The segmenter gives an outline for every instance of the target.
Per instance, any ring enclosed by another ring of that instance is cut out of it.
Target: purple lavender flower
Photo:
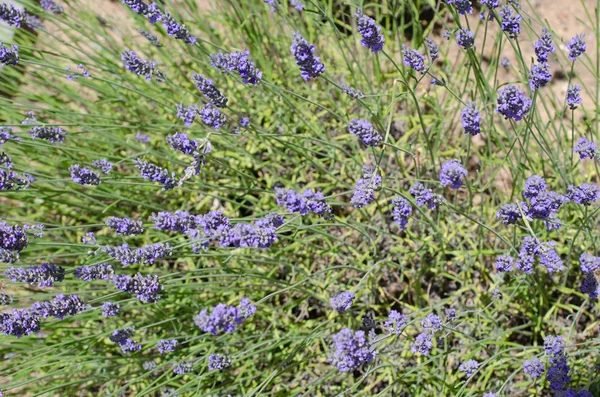
[[[82,243],[85,244],[93,245],[96,244],[96,240],[95,235],[93,232],[89,232],[82,236]]]
[[[543,177],[537,175],[533,175],[526,180],[524,187],[525,189],[523,195],[526,199],[531,199],[536,197],[547,190],[547,185]]]
[[[114,272],[113,267],[109,264],[95,264],[97,265],[83,266],[77,267],[74,271],[74,276],[87,282],[91,282],[93,280],[109,280],[111,276]]]
[[[155,361],[144,361],[142,365],[144,370],[147,371],[151,371],[155,369],[157,365]]]
[[[193,363],[186,361],[182,361],[175,366],[173,370],[174,374],[178,375],[182,375],[193,371]]]
[[[539,252],[539,247],[540,243],[539,240],[533,238],[527,235],[523,240],[519,255],[518,260],[514,262],[514,267],[517,269],[529,274],[533,272],[533,267],[535,263],[535,257]]]
[[[375,54],[382,50],[385,40],[384,36],[381,32],[382,28],[376,25],[375,21],[371,18],[363,14],[362,9],[359,8],[355,16],[357,23],[357,29],[362,37],[361,44],[366,47],[367,47]]]
[[[576,85],[569,85],[567,89],[566,102],[570,109],[572,110],[576,109],[578,105],[582,104],[582,99],[580,94],[581,88],[580,86]]]
[[[350,202],[355,208],[359,209],[367,205],[375,199],[374,191],[380,187],[383,178],[374,170],[367,166],[363,166],[363,177],[358,180],[355,186],[355,190]]]
[[[402,46],[403,64],[407,67],[409,67],[422,74],[424,74],[428,68],[426,67],[425,62],[425,57],[417,50],[411,50],[408,46],[404,45]]]
[[[586,159],[595,159],[598,155],[597,146],[593,141],[589,141],[585,138],[580,138],[574,148],[575,153],[579,154],[581,160]]]
[[[302,0],[290,0],[290,5],[300,12],[302,12],[305,6],[304,5],[301,1]]]
[[[586,52],[586,44],[584,40],[584,34],[578,34],[572,38],[569,42],[566,47],[569,51],[568,58],[573,62],[581,55]]]
[[[67,135],[66,131],[60,127],[50,126],[35,126],[28,131],[32,139],[42,139],[47,141],[51,143],[55,143],[57,142],[62,143]]]
[[[37,284],[40,288],[47,287],[53,287],[55,282],[60,282],[64,280],[65,270],[60,266],[48,263],[44,263],[39,266],[30,266],[29,268],[11,267],[2,274],[8,278],[13,282],[21,282],[33,285]]]
[[[169,212],[165,212],[153,213],[149,220],[154,221],[154,226],[159,230],[168,231],[172,231],[189,234],[195,234],[194,230],[200,226],[200,222],[201,216],[192,215],[186,211],[182,211],[178,210],[173,213]]]
[[[432,63],[437,59],[439,58],[439,49],[437,45],[432,39],[428,38],[425,39],[425,40],[429,53],[430,60]]]
[[[582,253],[579,258],[580,262],[580,267],[583,273],[593,273],[600,269],[600,257],[596,257],[587,253]]]
[[[190,140],[186,133],[176,133],[173,135],[171,135],[166,138],[167,143],[175,150],[187,155],[191,155],[197,150],[198,146],[198,142],[195,140]]]
[[[31,310],[41,317],[43,318],[54,317],[61,319],[68,315],[75,315],[85,310],[86,306],[84,301],[76,295],[72,295],[66,296],[62,294],[57,294],[51,301],[35,302],[32,306]]]
[[[34,180],[34,177],[26,173],[24,173],[21,175],[13,171],[5,171],[4,169],[0,169],[0,191],[21,190],[27,189],[31,184]],[[9,160],[8,165],[12,166]]]
[[[208,367],[210,371],[221,370],[228,368],[231,364],[231,360],[228,356],[215,354],[210,354],[208,358]]]
[[[341,313],[347,311],[352,305],[353,301],[355,297],[354,293],[349,291],[345,291],[331,298],[330,299],[330,304],[331,308]]]
[[[526,97],[524,92],[519,91],[518,87],[512,85],[508,85],[503,89],[498,92],[497,102],[498,104],[496,111],[501,114],[507,119],[511,118],[515,121],[521,121],[528,112],[532,104],[532,100],[530,98]]]
[[[139,273],[133,277],[126,275],[114,275],[111,277],[111,281],[118,290],[130,293],[135,294],[140,301],[144,303],[156,303],[160,298],[160,293],[162,292],[163,288],[156,275],[152,275],[144,276]]]
[[[431,313],[421,320],[421,325],[424,329],[425,331],[430,333],[433,334],[442,329],[442,324],[440,318],[436,315],[432,313]]]
[[[424,332],[419,334],[411,346],[411,350],[413,354],[419,353],[425,356],[428,356],[433,346],[432,341],[432,336],[428,333]]]
[[[347,328],[344,328],[337,333],[333,335],[333,350],[329,357],[328,361],[337,368],[341,372],[347,372],[358,368],[364,364],[372,362],[375,358],[377,352],[366,339],[364,331],[360,330],[355,332]]]
[[[532,65],[531,70],[529,77],[529,84],[532,91],[538,89],[547,85],[551,81],[552,75],[549,70],[549,65],[546,63],[541,63],[539,64]]]
[[[72,180],[76,183],[83,185],[99,185],[101,182],[99,176],[89,169],[85,167],[81,167],[79,164],[75,164],[68,168],[70,170]]]
[[[257,243],[257,248],[267,248],[269,247],[278,240],[276,233],[277,228],[283,225],[284,221],[283,217],[275,213],[271,213],[261,219],[259,219],[254,222],[254,230],[256,235]]]
[[[252,225],[243,223],[237,223],[230,229],[228,235],[223,239],[219,242],[223,246],[231,246],[237,248],[243,248],[258,247],[258,239],[255,228]]]
[[[547,63],[548,59],[550,53],[555,53],[556,49],[553,43],[552,38],[548,29],[544,27],[542,30],[542,33],[539,40],[534,43],[534,48],[536,55],[538,63]]]
[[[19,48],[16,44],[9,47],[4,46],[4,44],[0,42],[0,64],[7,65],[7,66],[12,65],[17,65],[19,62],[19,54],[18,52]],[[1,7],[4,4],[0,4]]]
[[[447,39],[445,40],[450,40],[451,36],[451,35],[450,31],[446,30],[445,29],[442,33],[443,38]]]
[[[34,15],[28,14],[27,13],[26,19],[26,23],[28,27],[34,31],[41,31],[45,30],[45,26],[42,21],[41,19]]]
[[[457,11],[460,15],[471,14],[473,10],[472,7],[470,0],[446,0],[446,3],[450,5],[454,5],[456,7]]]
[[[19,140],[19,138],[14,136],[12,128],[0,126],[0,146],[1,146],[10,140]]]
[[[122,3],[130,7],[132,11],[145,17],[153,24],[161,20],[163,16],[158,7],[156,3],[149,5],[145,3],[141,0],[123,0]]]
[[[539,378],[543,374],[545,369],[543,364],[538,358],[532,358],[534,359],[524,361],[523,365],[525,374],[535,379]]]
[[[508,272],[512,270],[513,262],[513,257],[507,254],[504,254],[497,257],[495,263],[495,268],[500,272]]]
[[[25,10],[21,10],[17,9],[14,5],[10,4],[2,3],[0,6],[0,20],[6,22],[10,27],[20,28],[23,22],[27,21],[27,14]]]
[[[570,382],[571,378],[568,373],[570,369],[567,363],[566,356],[562,353],[555,354],[550,357],[549,362],[550,366],[548,370],[547,376],[547,380],[549,381],[551,389],[556,391],[565,390]]]
[[[143,143],[147,143],[150,141],[150,137],[147,135],[140,132],[137,132],[135,136],[135,139],[140,142]]]
[[[429,189],[424,186],[419,182],[415,182],[409,191],[412,196],[416,198],[416,204],[419,206],[426,206],[430,209],[434,209],[444,201],[443,197],[437,194],[435,194]]]
[[[241,298],[239,305],[235,308],[237,308],[239,317],[241,320],[245,320],[249,318],[255,314],[257,309],[255,305],[251,302],[249,298]]]
[[[108,174],[111,172],[113,165],[104,158],[103,159],[93,160],[92,163],[93,166],[100,169],[104,174]]]
[[[499,7],[499,0],[481,0],[481,5],[487,6],[490,10]]]
[[[168,13],[166,10],[162,17],[162,21],[163,25],[166,30],[168,35],[184,42],[189,45],[194,45],[198,38],[191,36],[185,25],[178,23],[173,16]]]
[[[456,309],[451,307],[445,310],[445,315],[448,321],[452,321],[456,320]]]
[[[121,58],[124,64],[126,69],[134,73],[139,76],[144,76],[146,80],[151,81],[154,75],[157,82],[164,82],[165,78],[163,74],[156,69],[156,65],[154,61],[150,61],[139,58],[135,52],[130,50],[124,50]]]
[[[497,219],[501,220],[502,224],[509,225],[514,224],[521,219],[521,214],[517,205],[513,203],[504,203],[496,213]]]
[[[509,59],[508,57],[504,57],[500,59],[499,64],[502,67],[506,69],[508,69],[509,68],[511,64]]]
[[[211,53],[212,66],[224,73],[227,74],[237,71],[241,78],[243,83],[256,85],[261,81],[263,73],[261,72],[249,58],[250,54],[248,50],[244,50],[240,52],[234,52],[227,54],[220,53],[215,55]]]
[[[6,335],[16,336],[18,338],[38,332],[40,329],[40,318],[34,311],[27,309],[14,309],[9,313],[0,313],[0,330]]]
[[[314,55],[315,47],[314,45],[308,43],[306,39],[298,32],[293,33],[293,40],[290,49],[300,69],[302,78],[307,81],[317,77],[325,71],[325,67],[320,58]]]
[[[578,204],[588,206],[592,203],[597,201],[600,197],[600,190],[597,185],[591,184],[582,184],[579,188],[572,185],[568,185],[568,193],[567,197],[572,201]]]
[[[119,315],[121,311],[120,306],[118,303],[112,302],[106,302],[101,305],[102,315],[105,317],[110,317]]]
[[[172,172],[170,176],[168,170],[157,166],[148,162],[141,160],[141,158],[138,158],[133,161],[140,172],[143,179],[161,183],[163,186],[162,190],[169,190],[175,188],[175,174]]]
[[[406,325],[407,317],[399,312],[395,310],[391,310],[389,314],[388,318],[384,323],[384,327],[391,333],[399,336]]]
[[[469,49],[473,47],[475,42],[474,35],[474,33],[465,28],[461,29],[460,29],[456,35],[456,39],[459,46],[464,49]]]
[[[180,103],[176,105],[177,112],[176,117],[184,121],[184,125],[187,127],[191,126],[195,120],[195,118],[198,114],[199,110],[198,106],[194,104],[190,104],[187,109],[185,107],[183,103]]]
[[[409,202],[405,199],[398,196],[392,199],[392,206],[393,204],[392,214],[394,222],[398,224],[401,230],[405,230],[408,223],[408,219],[412,212],[412,207]]]
[[[589,295],[591,299],[597,299],[600,295],[600,283],[596,277],[593,273],[587,273],[582,284],[581,291]]]
[[[501,29],[508,34],[510,38],[516,39],[521,32],[521,28],[520,24],[522,17],[518,14],[513,15],[513,9],[508,6],[503,6],[499,14],[501,20]]]
[[[463,178],[467,176],[467,170],[462,166],[458,160],[449,160],[442,165],[439,176],[440,180],[442,186],[448,186],[454,189],[457,189],[461,187],[463,183]]]
[[[212,80],[208,79],[203,76],[193,72],[192,76],[192,80],[196,85],[197,89],[205,95],[212,104],[219,108],[223,108],[227,107],[228,98],[225,97],[213,84]]]
[[[142,346],[130,338],[134,335],[135,329],[134,327],[128,327],[122,330],[116,329],[113,333],[109,338],[112,342],[119,344],[122,352],[126,354],[142,350]]]
[[[218,108],[214,107],[211,103],[207,103],[198,113],[202,120],[205,124],[214,128],[218,130],[226,121],[225,115],[220,112]]]
[[[483,397],[499,397],[498,395],[492,392],[489,392],[485,394],[484,393]]]
[[[462,109],[461,116],[461,122],[464,129],[464,133],[468,133],[473,136],[478,135],[481,131],[480,125],[481,121],[481,117],[475,102],[468,102],[466,107]]]
[[[198,222],[203,229],[205,237],[220,240],[224,239],[227,235],[231,227],[230,223],[228,218],[223,215],[222,211],[211,211],[206,214],[202,216],[198,219]]]
[[[471,376],[476,372],[479,367],[479,363],[475,360],[472,359],[462,363],[459,367],[460,371],[465,373],[467,377]]]
[[[310,189],[306,189],[301,195],[292,190],[286,190],[282,188],[274,188],[278,206],[282,206],[292,213],[299,213],[304,216],[311,212],[330,220],[333,216],[331,207],[326,202],[323,193],[319,191],[314,191]]]
[[[276,0],[263,0],[263,2],[270,6],[271,13],[276,11],[276,7],[279,5]]]
[[[177,339],[168,339],[164,340],[159,340],[156,345],[157,350],[158,350],[161,355],[163,354],[170,353],[174,352],[176,347],[178,343]]]
[[[348,125],[348,130],[350,134],[358,136],[365,145],[370,146],[378,146],[383,139],[381,135],[376,131],[371,123],[364,119],[351,119]]]
[[[217,335],[222,332],[230,333],[236,330],[237,326],[243,323],[243,319],[239,315],[238,309],[233,306],[228,306],[224,304],[219,304],[213,308],[210,315],[206,309],[202,310],[198,315],[194,317],[194,322],[202,331]]]
[[[555,246],[554,242],[547,242],[539,245],[539,251],[540,265],[546,268],[549,273],[561,272],[564,268],[563,262],[562,260],[554,248]]]
[[[157,37],[156,35],[150,33],[140,29],[140,30],[137,31],[148,40],[154,46],[159,48],[163,46],[163,45]]]
[[[73,81],[81,77],[87,78],[91,77],[91,75],[89,71],[87,71],[87,70],[83,64],[78,64],[76,68],[81,70],[81,73],[74,72],[73,75],[70,67],[66,67],[67,74],[67,78],[69,81]]]
[[[250,119],[247,117],[242,117],[239,124],[240,124],[241,127],[245,127],[245,128],[249,126],[250,124]]]
[[[144,229],[141,221],[137,220],[133,220],[128,218],[119,218],[114,216],[110,216],[106,221],[106,225],[117,232],[117,234],[130,235],[138,235],[143,233]]]

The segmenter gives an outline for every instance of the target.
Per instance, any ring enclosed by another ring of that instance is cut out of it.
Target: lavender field
[[[494,396],[600,397],[600,222],[600,148],[600,1],[582,0],[565,6],[565,17],[577,20],[566,27],[545,17],[543,4],[525,0],[213,0],[21,0],[18,5],[0,0],[0,267],[0,396],[248,396]]]

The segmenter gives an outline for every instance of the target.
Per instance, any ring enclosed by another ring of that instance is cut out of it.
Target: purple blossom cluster
[[[241,78],[243,83],[255,85],[261,82],[263,74],[255,65],[253,61],[250,60],[250,53],[247,49],[242,51],[238,51],[227,54],[225,53],[211,54],[212,67],[214,67],[223,73],[228,74],[235,72],[237,72]]]
[[[417,50],[413,50],[409,47],[405,45],[402,46],[403,63],[405,66],[411,68],[420,73],[423,74],[427,71],[428,67],[425,64],[425,57]]]
[[[367,339],[364,331],[360,330],[355,332],[348,328],[344,328],[337,333],[333,335],[333,350],[329,356],[328,361],[337,368],[341,372],[347,372],[358,368],[364,364],[372,362],[375,359],[377,352],[374,347]]]
[[[354,293],[350,291],[344,291],[335,296],[330,299],[330,305],[332,309],[337,311],[341,313],[347,311],[352,305],[353,301],[355,297]]]
[[[417,206],[421,207],[426,206],[432,210],[437,208],[437,206],[444,202],[443,197],[439,195],[434,193],[428,188],[419,182],[415,182],[409,191],[411,195],[415,198]]]
[[[19,258],[20,252],[27,247],[29,242],[26,231],[24,228],[17,225],[10,225],[6,222],[0,220],[0,262],[9,263],[15,263]]]
[[[101,183],[100,178],[96,173],[86,167],[83,167],[78,164],[75,164],[71,166],[70,165],[69,170],[71,174],[71,179],[76,183],[83,185],[87,185],[96,186]]]
[[[366,120],[362,119],[351,119],[348,125],[348,130],[350,134],[355,135],[362,141],[362,143],[368,146],[378,146],[381,142],[383,138],[375,129],[371,123]]]
[[[6,23],[10,26],[16,28],[20,28],[23,23],[27,21],[27,14],[25,10],[21,10],[17,8],[12,4],[0,3],[0,20]]]
[[[597,299],[600,294],[600,282],[598,279],[597,275],[600,269],[600,257],[596,257],[587,253],[582,253],[579,259],[580,263],[580,267],[585,276],[581,289],[583,293],[585,293],[589,295],[591,299]]]
[[[345,84],[341,84],[341,88],[344,93],[350,97],[354,99],[362,99],[365,97],[363,93],[361,91],[350,86]]]
[[[76,295],[65,296],[64,294],[58,294],[50,301],[35,302],[32,306],[31,310],[44,319],[50,317],[54,317],[61,319],[68,315],[75,315],[85,310],[86,306],[84,301]]]
[[[210,354],[208,358],[208,367],[210,371],[221,370],[225,369],[231,366],[231,358],[227,356],[223,355],[215,354]]]
[[[207,309],[203,309],[198,315],[194,317],[194,322],[202,331],[217,335],[220,333],[230,333],[235,331],[237,327],[243,324],[245,320],[254,315],[256,311],[256,306],[250,302],[249,298],[242,298],[238,307],[219,304],[212,309],[210,315]]]
[[[157,260],[172,255],[172,247],[167,243],[161,243],[151,244],[138,248],[134,250],[130,248],[128,244],[126,242],[120,246],[103,246],[100,250],[119,262],[124,266],[129,266],[137,263],[142,264],[154,264]]]
[[[563,204],[569,201],[569,197],[565,196],[553,191],[547,191],[547,184],[542,176],[534,175],[526,180],[523,196],[528,202],[521,202],[520,206],[523,212],[530,220],[535,219],[539,219],[543,220],[545,225],[548,230],[552,230],[559,229],[562,225],[556,214]],[[516,212],[510,204],[501,208],[499,218],[506,220],[507,225],[511,219],[520,219],[520,212]]]
[[[67,78],[70,82],[76,80],[81,77],[86,78],[90,78],[91,76],[90,72],[87,70],[83,64],[79,64],[75,67],[80,70],[82,71],[80,72],[76,72],[72,71],[70,67],[66,67],[67,74]]]
[[[363,166],[363,177],[358,180],[354,188],[354,193],[350,201],[351,205],[358,209],[362,208],[375,200],[375,190],[379,188],[382,182],[382,177],[374,170],[367,166]]]
[[[597,201],[600,197],[600,190],[597,185],[591,184],[583,184],[577,187],[569,184],[567,197],[572,202],[586,206],[588,206]]]
[[[371,18],[363,14],[362,9],[359,8],[355,16],[357,24],[357,29],[362,37],[361,44],[371,50],[375,54],[383,49],[385,39],[382,33],[382,28],[376,25],[375,21]]]
[[[8,66],[13,66],[18,64],[20,59],[19,56],[19,48],[16,44],[9,47],[7,47],[2,43],[0,43],[0,64]]]
[[[176,347],[177,347],[178,343],[177,339],[168,339],[164,340],[159,340],[156,345],[158,351],[160,355],[174,352]]]
[[[111,317],[119,315],[121,311],[120,305],[118,303],[112,302],[104,302],[101,307],[102,315],[105,317]]]
[[[165,77],[163,73],[156,69],[156,63],[153,61],[149,61],[138,57],[138,56],[134,51],[130,50],[126,50],[122,52],[121,60],[122,60],[126,69],[131,72],[139,76],[144,76],[146,80],[150,81],[154,77],[157,82],[165,82]]]
[[[333,217],[332,210],[329,204],[325,201],[325,197],[322,192],[309,189],[304,190],[301,195],[293,190],[285,190],[284,188],[276,187],[275,190],[275,194],[278,206],[283,207],[292,213],[298,213],[303,216],[307,215],[309,213],[314,213],[326,219],[330,219]]]
[[[406,326],[407,322],[407,316],[395,310],[391,310],[387,319],[384,324],[385,329],[391,333],[396,335],[400,335]]]
[[[159,230],[166,231],[170,231],[187,234],[193,237],[196,237],[198,233],[197,228],[201,225],[202,215],[193,215],[186,211],[178,210],[174,212],[163,212],[153,213],[150,219],[154,223],[154,227]]]
[[[457,189],[461,187],[463,183],[463,178],[467,177],[467,170],[462,166],[458,160],[449,160],[444,163],[441,168],[439,176],[440,180],[442,186],[449,186],[450,188]]]
[[[169,171],[154,164],[141,160],[141,158],[138,158],[133,161],[140,172],[143,179],[161,183],[163,185],[162,190],[170,190],[174,188],[176,184],[176,178],[174,173],[169,174]]]
[[[433,337],[436,333],[442,329],[442,323],[440,317],[432,313],[421,320],[421,325],[425,332],[421,332],[415,339],[411,347],[412,354],[419,353],[425,356],[428,356],[433,346]]]
[[[296,60],[296,64],[299,66],[302,78],[307,81],[317,77],[325,71],[325,67],[320,58],[314,55],[315,50],[315,46],[307,41],[298,31],[293,34],[293,40],[290,49],[293,55]]]
[[[582,104],[582,100],[580,92],[581,92],[581,87],[577,85],[569,85],[567,89],[566,98],[566,103],[569,107],[572,110],[576,109],[577,105],[581,105]]]
[[[108,175],[111,171],[113,167],[113,164],[108,161],[104,158],[105,159],[101,159],[93,160],[92,163],[93,166],[99,169],[106,175]]]
[[[172,149],[187,155],[191,155],[197,150],[198,146],[198,142],[195,140],[190,140],[186,133],[176,133],[165,138],[167,142]]]
[[[106,225],[117,232],[117,234],[128,235],[138,235],[143,233],[144,229],[141,221],[127,218],[119,218],[114,216],[110,216],[106,221]]]
[[[192,372],[193,370],[193,363],[187,361],[183,361],[179,363],[178,363],[174,366],[173,373],[177,375],[181,375]]]
[[[499,12],[499,16],[501,19],[501,29],[508,34],[509,38],[516,39],[521,32],[521,28],[520,24],[522,20],[521,15],[517,14],[513,14],[513,9],[508,6],[503,6]]]
[[[450,5],[454,5],[455,6],[457,11],[460,15],[471,14],[473,10],[470,0],[446,0],[446,3]]]
[[[598,152],[596,144],[592,141],[588,141],[586,138],[580,138],[574,147],[574,152],[578,154],[581,160],[588,159],[596,159],[598,156]]]
[[[548,61],[549,55],[555,53],[556,49],[553,43],[552,38],[548,29],[544,27],[542,30],[542,33],[540,37],[534,44],[534,49],[537,59],[537,63],[545,63]]]
[[[560,272],[565,269],[563,262],[559,255],[556,251],[554,242],[542,242],[538,239],[527,235],[523,239],[517,260],[506,254],[497,257],[495,265],[496,269],[501,272],[506,272],[510,271],[514,268],[529,274],[533,273],[536,258],[539,258],[539,263],[550,273]]]
[[[439,48],[435,42],[431,39],[426,37],[425,41],[428,49],[430,61],[433,63],[436,59],[438,59],[440,55],[439,52]]]
[[[141,0],[122,0],[123,4],[128,6],[134,12],[143,16],[149,20],[149,22],[153,24],[157,22],[162,20],[162,14],[159,9],[157,3],[147,4]]]
[[[50,11],[55,14],[61,14],[65,11],[62,7],[52,0],[40,0],[40,6],[44,9]]]
[[[60,127],[50,126],[35,126],[28,131],[32,139],[42,139],[47,141],[51,143],[62,143],[67,135],[66,131]]]
[[[477,370],[479,367],[479,362],[473,359],[471,359],[465,362],[464,362],[459,366],[459,370],[464,373],[468,377],[472,376]]]
[[[529,111],[532,104],[532,100],[524,95],[526,94],[519,90],[517,86],[509,85],[498,92],[497,102],[498,104],[496,111],[502,115],[507,119],[512,119],[515,121],[521,121]]]
[[[142,345],[134,341],[132,338],[135,332],[135,327],[128,327],[121,330],[119,329],[115,330],[109,338],[113,343],[118,343],[121,349],[124,354],[132,353],[140,351],[142,349]]]
[[[90,282],[94,280],[109,280],[114,273],[113,265],[107,264],[95,264],[97,265],[84,266],[76,267],[74,271],[74,276],[79,279],[83,280],[86,282]]]
[[[226,118],[224,114],[216,107],[211,103],[206,103],[197,113],[200,117],[203,123],[218,130],[225,124]]]
[[[459,46],[466,50],[474,47],[475,41],[475,33],[465,28],[463,28],[458,31],[456,35],[456,39]]]
[[[545,86],[551,81],[552,76],[548,63],[540,63],[532,65],[531,70],[529,77],[529,84],[532,91],[536,91],[535,90]]]
[[[400,230],[405,230],[408,223],[409,216],[411,215],[413,209],[407,199],[397,196],[392,199],[393,210],[392,208],[392,216],[395,223],[399,225]]]
[[[461,122],[464,129],[464,133],[469,133],[472,137],[481,133],[481,126],[480,128],[481,121],[481,117],[475,102],[468,102],[466,107],[462,109],[461,116]]]
[[[163,45],[157,37],[156,35],[150,33],[140,29],[140,30],[137,31],[144,37],[153,45],[158,48],[162,47]]]
[[[163,26],[166,30],[168,35],[189,45],[194,45],[198,39],[191,35],[184,24],[179,23],[169,12],[165,11],[162,17]]]
[[[208,79],[201,75],[193,72],[192,76],[192,80],[196,86],[197,89],[204,94],[205,97],[215,106],[221,108],[227,107],[228,98],[223,95],[214,85],[212,80]]]
[[[525,374],[535,379],[539,378],[543,374],[545,370],[544,365],[537,357],[533,359],[524,361],[523,365]]]
[[[37,285],[41,288],[46,287],[53,287],[56,282],[64,281],[65,271],[63,267],[48,263],[43,263],[42,265],[31,266],[27,268],[15,267],[11,267],[2,274],[7,277],[13,282],[19,282],[26,283],[30,285]]]
[[[124,275],[113,275],[110,279],[116,289],[133,294],[143,303],[156,303],[160,298],[160,293],[164,290],[158,279],[158,276],[154,275],[143,276],[143,275],[139,273],[134,276]]]
[[[573,62],[580,56],[585,53],[587,48],[585,43],[583,34],[580,34],[573,37],[569,42],[566,47],[569,52],[568,58]]]

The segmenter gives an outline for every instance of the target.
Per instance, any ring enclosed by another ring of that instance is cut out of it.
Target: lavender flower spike
[[[320,58],[314,55],[315,47],[314,45],[308,43],[306,39],[298,32],[294,32],[293,39],[290,49],[296,60],[296,63],[300,69],[302,78],[307,81],[317,77],[325,71],[325,67]]]
[[[17,65],[19,62],[19,52],[18,54],[19,47],[13,44],[11,48],[4,46],[4,44],[0,42],[0,64],[7,65]]]
[[[381,27],[376,25],[375,21],[362,13],[362,9],[359,8],[355,16],[357,23],[357,29],[362,37],[361,44],[366,47],[367,47],[375,54],[382,50],[385,40],[384,36],[381,32]]]

